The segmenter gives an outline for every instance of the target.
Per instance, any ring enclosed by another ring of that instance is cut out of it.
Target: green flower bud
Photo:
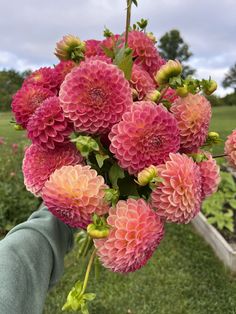
[[[148,100],[155,102],[157,102],[159,99],[161,95],[161,94],[158,90],[154,90],[150,92],[146,95],[145,99]]]
[[[24,130],[23,126],[19,124],[14,124],[14,128],[17,132],[18,131]]]
[[[139,185],[144,186],[148,184],[156,178],[158,174],[157,168],[153,165],[152,165],[148,167],[139,172],[137,178],[138,179],[137,182]]]
[[[83,157],[88,157],[89,154],[94,151],[97,152],[99,152],[99,146],[97,142],[92,137],[88,136],[83,136],[81,135],[71,141],[76,143],[76,147],[80,152]]]
[[[156,38],[152,32],[148,32],[147,34],[146,32],[147,37],[149,37],[149,40],[150,38],[155,45],[157,43],[157,39]]]
[[[215,132],[211,131],[213,132],[209,132],[208,134],[208,137],[210,140],[217,141],[221,138],[220,137],[219,133]]]
[[[109,234],[109,228],[105,226],[100,227],[95,225],[96,224],[89,224],[87,227],[87,232],[91,238],[96,239],[106,238]]]
[[[212,80],[209,80],[205,86],[204,86],[203,90],[206,95],[210,95],[217,89],[217,85],[216,81]]]
[[[187,96],[189,92],[188,93],[188,89],[186,85],[185,85],[181,87],[178,87],[176,90],[176,94],[181,97],[183,97]]]
[[[54,54],[61,60],[72,60],[76,62],[79,62],[84,59],[85,46],[85,42],[81,41],[79,38],[72,35],[65,35],[62,40],[57,43],[56,46]]]
[[[114,206],[115,206],[117,202],[119,199],[119,190],[110,188],[105,190],[105,194],[104,199],[105,199],[107,203],[111,203],[113,207]]]
[[[182,70],[182,66],[178,60],[169,60],[166,64],[162,65],[158,72],[156,74],[154,78],[157,84],[160,85],[164,85],[168,83],[170,78],[175,77],[181,74]]]

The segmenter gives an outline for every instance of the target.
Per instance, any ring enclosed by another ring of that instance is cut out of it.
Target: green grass
[[[211,131],[215,131],[219,133],[222,139],[225,141],[226,137],[230,134],[232,130],[236,128],[236,106],[232,107],[226,106],[228,107],[217,107],[213,108],[213,113],[210,128]],[[224,143],[222,143],[222,144],[214,148],[214,153],[218,154],[223,153],[224,149]]]
[[[10,123],[12,116],[13,115],[9,112],[0,112],[0,137],[4,137],[7,143],[10,144],[14,143],[18,143],[24,140],[25,140],[25,131],[16,131],[12,123]]]

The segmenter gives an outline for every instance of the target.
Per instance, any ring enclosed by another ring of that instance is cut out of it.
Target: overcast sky
[[[64,34],[73,34],[78,36],[82,39],[101,39],[104,26],[105,25],[115,33],[120,33],[124,30],[126,0],[14,0],[0,0],[0,70],[4,68],[14,68],[20,71],[30,68],[34,69],[41,66],[50,65],[57,62],[53,54],[55,44]],[[139,0],[138,9],[133,5],[132,23],[143,17],[149,20],[148,31],[153,31],[158,39],[166,32],[174,28],[180,30],[182,36],[189,45],[194,55],[191,59],[190,65],[198,70],[198,76],[206,78],[210,75],[220,84],[226,72],[236,61],[236,0]],[[217,93],[224,94],[232,90],[225,90],[220,87]]]

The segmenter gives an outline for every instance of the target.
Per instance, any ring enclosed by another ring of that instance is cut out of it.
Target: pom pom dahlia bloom
[[[46,183],[42,191],[42,197],[45,203],[45,204],[52,213],[67,224],[73,227],[78,227],[85,228],[91,222],[92,214],[95,213],[99,215],[102,215],[108,212],[109,208],[104,199],[105,191],[108,187],[104,182],[104,178],[102,176],[98,175],[96,171],[87,166],[75,165],[77,166],[64,166],[54,172]]]
[[[154,75],[160,68],[165,63],[164,59],[162,59],[157,50],[155,47],[155,45],[151,39],[143,32],[142,32],[134,30],[129,32],[128,43],[128,47],[129,47],[134,50],[133,51],[133,56],[135,59],[135,63],[141,66],[153,77]]]
[[[60,61],[55,67],[55,72],[57,76],[58,86],[58,90],[66,75],[71,72],[71,70],[78,65],[74,62],[70,60],[68,61]]]
[[[49,90],[37,85],[31,85],[27,85],[22,87],[13,97],[12,106],[12,110],[15,116],[16,122],[24,127],[26,127],[27,124],[30,117],[34,112],[42,103],[43,101],[49,97],[54,96],[54,93]]]
[[[135,174],[146,167],[153,165],[158,165],[164,162],[166,158],[168,158],[170,152],[177,152],[180,144],[179,133],[176,121],[172,114],[167,111],[162,105],[156,105],[149,101],[143,101],[139,102],[135,102],[130,111],[124,114],[121,121],[113,127],[109,135],[109,139],[111,140],[110,150],[118,160],[119,165],[123,168],[128,170],[129,174]]]
[[[178,127],[180,132],[181,144],[181,152],[187,153],[196,152],[200,146],[204,144],[207,136],[209,125],[211,117],[211,106],[208,100],[204,96],[197,94],[195,95],[189,94],[186,97],[177,99],[171,107],[171,111],[174,115],[178,123]]]
[[[183,154],[176,153],[178,154],[170,154],[170,159],[164,164],[157,167],[159,177],[163,178],[163,182],[157,184],[151,195],[152,203],[153,207],[157,209],[157,214],[166,219],[167,221],[179,223],[188,223],[191,219],[195,217],[200,210],[202,189],[201,186],[201,176],[199,167],[194,163],[193,159]]]
[[[69,136],[73,130],[72,123],[65,118],[61,108],[60,103],[58,97],[54,96],[49,98],[45,100],[42,104],[34,113],[30,118],[28,122],[27,127],[28,137],[32,140],[33,144],[37,144],[41,146],[45,149],[54,149],[54,147],[63,143],[69,142]]]
[[[208,159],[203,161],[197,164],[199,165],[200,170],[202,182],[202,199],[204,199],[208,197],[217,191],[218,186],[220,182],[220,168],[212,157],[210,153],[206,152],[204,152],[204,153],[207,158]]]
[[[45,150],[38,146],[33,144],[25,150],[25,155],[23,161],[23,166],[22,168],[24,176],[24,182],[26,189],[32,193],[36,196],[39,196],[43,187],[45,183],[49,177],[55,170],[60,168],[66,165],[74,165],[84,162],[82,157],[73,144],[69,143],[53,150]]]
[[[24,82],[24,86],[28,84],[31,84],[36,85],[41,87],[46,88],[50,90],[55,94],[57,93],[58,86],[60,85],[60,79],[58,76],[56,70],[55,72],[55,68],[45,67],[43,67],[33,72],[30,76],[26,78]]]
[[[135,64],[133,64],[132,73],[130,83],[132,88],[133,88],[137,91],[138,95],[138,100],[142,100],[149,92],[154,90],[155,88],[155,84],[153,80],[149,74],[141,67]]]
[[[236,128],[227,138],[226,142],[225,143],[225,154],[227,154],[227,159],[229,163],[232,167],[236,168]]]
[[[113,125],[120,121],[123,113],[129,109],[132,104],[132,99],[131,90],[128,82],[125,78],[123,72],[113,65],[98,60],[94,61],[82,62],[79,67],[72,70],[66,77],[63,83],[62,83],[59,96],[62,107],[66,117],[73,121],[76,130],[80,132],[86,132],[90,134],[104,134],[108,133]]]
[[[164,234],[164,227],[160,218],[143,199],[137,200],[129,199],[126,201],[119,201],[115,208],[110,209],[107,221],[111,228],[109,235],[106,239],[93,240],[97,249],[97,254],[101,262],[105,267],[110,269],[115,272],[126,273],[135,271],[145,265],[159,244]]]
[[[100,48],[101,41],[99,40],[90,39],[85,41],[85,57],[89,57],[99,55],[104,55],[104,53],[101,47]]]

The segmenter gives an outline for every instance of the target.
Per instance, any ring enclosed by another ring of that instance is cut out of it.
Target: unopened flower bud
[[[189,92],[188,93],[188,89],[186,85],[185,85],[181,87],[178,87],[176,90],[176,94],[181,97],[183,97],[187,96]]]
[[[181,74],[182,70],[182,66],[178,60],[169,60],[166,64],[162,65],[154,77],[157,84],[160,85],[164,85],[168,83],[170,78],[175,77]]]
[[[14,128],[17,132],[18,131],[24,130],[23,126],[19,124],[14,124]]]
[[[206,160],[207,160],[206,155],[203,153],[192,153],[187,155],[190,156],[194,161],[198,163],[203,161]]]
[[[147,34],[146,32],[147,37],[149,37],[149,40],[150,38],[155,45],[157,43],[157,39],[156,38],[152,32],[148,32]]]
[[[153,165],[150,166],[144,169],[138,173],[137,182],[139,185],[144,186],[151,182],[153,179],[157,177],[158,173],[157,168]]]
[[[79,62],[84,59],[85,46],[85,42],[81,41],[79,38],[72,35],[65,35],[62,40],[57,43],[56,46],[54,54],[61,60],[72,60],[76,62]]]
[[[93,224],[89,224],[87,227],[87,232],[91,238],[96,239],[106,238],[109,234],[109,228],[107,227],[99,227]]]
[[[99,152],[99,146],[97,142],[92,137],[88,136],[83,136],[81,135],[74,139],[70,141],[75,142],[76,146],[76,147],[80,152],[83,157],[88,157],[89,154],[94,151],[97,152]]]
[[[212,80],[209,80],[207,84],[203,89],[203,90],[206,95],[210,95],[217,89],[217,85],[216,81]]]
[[[107,203],[111,203],[113,207],[114,206],[115,206],[119,199],[119,190],[110,188],[105,190],[105,194],[104,199],[105,199]]]
[[[159,99],[161,95],[161,93],[157,90],[152,90],[154,91],[150,91],[146,96],[145,99],[148,100],[155,102],[157,102]]]
[[[212,140],[219,140],[220,138],[220,137],[219,133],[215,132],[211,131],[213,132],[209,132],[208,134],[208,138]]]

